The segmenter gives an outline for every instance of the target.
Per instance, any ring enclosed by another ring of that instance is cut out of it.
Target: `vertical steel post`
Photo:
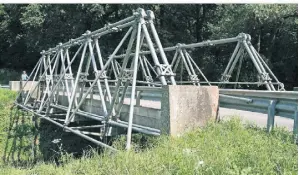
[[[189,78],[192,74],[189,67],[187,63],[184,55],[182,49],[180,49],[179,52],[181,56],[181,58],[184,64],[189,76]],[[195,85],[195,83],[192,84]]]
[[[113,60],[115,55],[118,51],[122,45],[133,29],[132,27],[131,27],[120,42],[117,47],[112,54],[106,63],[103,68],[96,77],[92,84],[90,86],[87,90],[85,94],[83,95],[82,99],[85,99],[87,96],[91,91],[93,87],[96,83],[99,78],[100,78],[100,74],[104,73],[103,72]],[[112,110],[113,107],[115,102],[115,98],[113,98],[112,101],[110,110]],[[83,101],[84,100],[81,100],[78,105],[76,109],[74,110],[77,110],[82,105]],[[107,118],[112,114],[110,113],[108,113],[108,117]]]
[[[78,69],[76,78],[75,83],[75,87],[74,85],[73,92],[71,98],[71,99],[67,112],[65,120],[65,124],[69,124],[70,121],[69,120],[70,114],[73,107],[73,104],[76,97],[76,92],[80,76],[80,74],[82,70],[83,63],[85,59],[84,59],[86,51],[86,48],[88,44],[87,43],[86,41],[84,44],[84,46],[80,62]],[[77,109],[79,106],[78,104],[78,106]]]
[[[24,105],[26,105],[28,101],[30,96],[31,96],[31,90],[33,94],[34,91],[32,91],[33,85],[33,83],[32,83],[29,90],[24,102]],[[35,74],[32,81],[35,82],[36,77],[38,73],[39,67],[40,69],[41,64],[40,63],[42,62],[39,62],[38,67],[36,70]],[[35,90],[38,85],[39,84],[37,84],[34,89]]]
[[[185,57],[187,65],[191,68],[190,69],[191,72],[194,76],[196,74],[190,61],[188,55],[187,57],[187,52],[185,49],[182,51]]]
[[[243,55],[243,50],[244,52],[243,48],[240,48],[231,66],[227,74],[227,75],[231,76],[234,69],[241,56]]]
[[[119,96],[120,87],[122,80],[123,76],[125,68],[126,68],[130,55],[133,44],[136,37],[137,29],[134,29],[131,35],[129,43],[126,51],[126,55],[123,62],[122,67],[120,71],[119,78],[117,80],[117,84],[116,84],[112,100],[110,110],[108,114],[107,120],[109,120],[112,116],[113,115],[112,108],[115,106],[116,100],[120,101]],[[128,85],[128,82],[126,82],[124,90],[125,90]],[[125,96],[125,91],[124,91],[122,95],[123,96]],[[121,97],[122,100],[125,97]],[[116,111],[117,113],[121,111]]]
[[[39,61],[35,66],[33,70],[30,74],[28,79],[20,89],[20,91],[17,96],[16,99],[18,99],[21,94],[21,93],[30,79],[39,65],[42,65],[42,61],[44,57],[44,54],[40,59]]]
[[[172,68],[178,56],[178,51],[177,48],[171,63],[171,66]]]
[[[67,64],[68,62],[68,66],[67,70],[68,69],[70,74],[72,77],[71,82],[71,86],[70,91],[71,91],[73,90],[75,85],[74,84],[73,74],[72,72],[71,63],[68,50],[67,48],[66,52]],[[75,54],[73,58],[74,59],[81,50],[83,47],[83,45],[81,45]],[[78,103],[77,99],[75,99],[75,100],[75,104],[77,107]],[[64,75],[66,74],[66,70],[64,74]],[[71,95],[72,94],[68,95],[71,96]]]
[[[267,70],[277,83],[280,83],[276,76],[274,74],[266,63],[255,49],[253,47],[255,54],[256,52],[256,54],[258,58],[259,60],[260,58],[260,60]]]
[[[84,45],[81,45],[73,57],[70,63],[66,69],[67,70],[68,68],[69,70],[69,68],[74,61],[78,54],[81,50],[83,46]],[[40,112],[44,106],[46,102],[47,103],[49,99],[49,97],[45,103],[44,103],[40,103],[44,105],[41,105],[39,111],[37,112]],[[65,77],[66,72],[67,71],[65,71],[61,77],[60,77],[58,82],[60,82],[62,79],[64,75]],[[55,89],[53,90],[57,89],[58,85],[56,84],[53,89]],[[43,101],[42,102],[45,100],[43,98]],[[48,86],[47,87],[48,89]]]
[[[176,72],[177,69],[181,61],[182,62],[181,58],[182,59],[180,55],[179,54],[177,60],[176,58],[176,63],[173,69],[173,72]]]
[[[268,74],[265,70],[265,69],[262,64],[256,53],[254,48],[250,42],[248,40],[248,44],[251,51],[257,62],[260,67],[262,72],[266,74]],[[272,91],[276,91],[276,90],[273,85],[271,81],[266,81],[270,87]]]
[[[147,78],[147,75],[143,62],[141,58],[141,56],[138,57],[138,58],[141,65],[142,72],[145,78],[146,76]]]
[[[234,50],[232,56],[231,56],[226,68],[223,74],[223,76],[226,76],[229,69],[230,68],[233,61],[234,60],[237,53],[240,48],[240,42],[238,42],[237,45]]]
[[[144,21],[142,12],[144,13],[143,9],[141,12],[140,12],[142,16],[140,18],[141,21],[139,21],[137,31],[136,48],[134,59],[134,63],[133,68],[134,68],[132,84],[132,88],[130,101],[129,116],[128,127],[127,134],[127,138],[126,149],[129,150],[131,146],[131,142],[132,128],[133,121],[134,105],[135,94],[136,86],[137,72],[138,60],[140,48],[139,49],[141,34],[141,25],[145,25],[145,21]]]
[[[239,81],[239,77],[241,69],[242,64],[244,57],[244,55],[242,55],[239,61],[239,63],[237,73],[235,82],[238,82]],[[237,84],[235,84],[234,87],[235,90],[237,88]]]
[[[154,37],[154,39],[158,47],[158,49],[159,51],[164,64],[169,65],[169,63],[164,52],[164,50],[161,43],[159,38],[158,35],[158,34],[155,27],[153,23],[153,21],[154,17],[155,19],[154,14],[152,11],[148,10],[147,13],[149,20],[150,21],[148,21],[152,32]],[[176,83],[174,78],[175,77],[171,75],[170,78],[172,85],[176,85]],[[172,72],[172,67],[171,70]]]
[[[190,61],[190,58],[187,56],[189,55],[186,50],[185,48],[183,51],[184,55],[185,53],[185,58],[187,62],[187,63],[189,66],[192,73],[192,75],[196,75],[197,77],[197,74],[196,74],[194,69]],[[200,84],[198,81],[197,85],[200,86]],[[194,82],[193,84],[195,84]]]
[[[100,48],[98,43],[98,39],[96,38],[94,42],[95,42],[97,54],[99,59],[100,67],[101,71],[104,68],[103,59],[101,55],[101,53]],[[105,77],[104,80],[105,87],[108,98],[109,103],[111,104],[112,100],[110,89],[108,82],[107,77]],[[111,65],[113,65],[112,63]]]
[[[166,79],[165,79],[164,75],[161,75],[161,70],[159,68],[160,64],[155,50],[151,39],[147,29],[146,26],[147,25],[142,25],[142,28],[145,35],[146,40],[150,50],[152,58],[153,58],[154,63],[157,67],[157,74],[160,75],[159,78],[162,84],[163,85],[167,85]]]
[[[181,67],[180,72],[180,80],[182,86],[183,77],[184,69],[184,65],[183,67],[184,63],[183,65],[183,59],[181,58],[180,60],[181,64],[180,62]]]
[[[69,87],[68,80],[65,79],[64,82],[65,82],[66,92],[67,94],[68,102],[69,104],[71,100],[70,97],[70,91]],[[66,61],[65,56],[66,58],[67,52],[66,50],[66,55],[64,56],[63,55],[63,50],[61,50],[61,56],[62,68],[63,72],[67,71],[65,68],[65,59]],[[61,71],[61,75],[62,77],[62,73]]]
[[[262,72],[252,53],[249,47],[246,42],[246,40],[243,40],[242,42],[246,50],[249,55],[249,56],[254,64],[260,76],[262,73]],[[271,91],[271,87],[269,85],[266,81],[263,82],[268,84],[266,84],[266,88],[270,91]]]
[[[267,131],[270,132],[272,131],[270,130],[272,130],[274,126],[275,116],[275,109],[277,101],[275,100],[270,100],[268,108],[268,112],[267,127]]]
[[[48,69],[51,76],[51,64],[54,59],[55,61],[54,57],[57,57],[55,56],[59,53],[56,52],[56,53],[51,61],[50,63],[50,55],[47,56],[47,60],[45,56],[44,60],[44,64],[45,70],[44,74],[45,74],[47,78],[48,74]],[[50,81],[47,81],[46,79],[46,88],[44,94],[42,98],[41,104],[39,108],[38,113],[40,113],[46,103],[43,103],[46,101],[44,101],[47,95],[48,95],[48,98],[50,94],[49,93],[50,89],[49,85],[50,87]]]
[[[100,80],[97,80],[97,84],[100,96],[101,101],[102,103],[102,107],[104,112],[104,116],[108,115],[107,114],[106,101],[104,97],[101,85]],[[91,38],[88,43],[89,47],[90,54],[91,58],[94,71],[96,71],[97,73],[98,69],[97,71],[97,66],[95,60],[93,52],[93,49],[91,43]]]
[[[152,71],[153,71],[156,76],[158,76],[157,72],[156,72],[147,59],[143,54],[143,58],[145,65],[148,75],[151,75],[149,68],[150,67]]]
[[[297,108],[294,113],[294,121],[293,128],[293,132],[295,143],[297,143],[298,139],[298,108]]]

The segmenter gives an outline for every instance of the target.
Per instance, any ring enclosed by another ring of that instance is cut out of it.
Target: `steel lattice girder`
[[[216,84],[220,85],[225,84],[251,84],[264,85],[270,91],[284,91],[284,85],[277,78],[266,63],[252,45],[251,42],[251,38],[249,34],[240,33],[238,36],[231,38],[217,40],[207,41],[197,43],[187,44],[177,44],[176,46],[164,48],[164,52],[175,52],[174,57],[170,59],[173,70],[175,73],[179,65],[181,65],[181,69],[186,69],[188,74],[188,80],[182,81],[177,81],[177,83],[182,83],[198,85],[203,84]],[[231,44],[229,43],[237,43],[234,52],[230,58],[225,70],[220,78],[220,82],[209,82],[206,77],[195,62],[191,56],[186,50],[201,47],[209,47],[217,45]],[[242,62],[245,54],[249,56],[250,60],[253,64],[258,73],[259,81],[257,82],[237,82],[239,77]],[[235,82],[228,82],[234,69],[239,61],[237,77]],[[141,51],[140,54],[144,56],[150,54],[150,51]],[[118,55],[113,58],[119,59],[124,57],[124,55]],[[199,76],[206,80],[201,82],[198,78]],[[276,90],[274,87],[275,84],[279,86]],[[161,50],[156,49],[156,53]],[[276,82],[271,82],[273,78]],[[195,74],[197,70],[199,74]]]
[[[153,24],[154,14],[150,11],[145,12],[143,9],[137,9],[135,13],[130,17],[116,23],[108,25],[101,29],[91,32],[88,31],[79,38],[73,39],[66,43],[61,43],[54,48],[41,52],[42,56],[30,76],[29,80],[37,81],[37,85],[31,87],[29,92],[21,102],[15,101],[18,106],[35,114],[36,115],[87,139],[97,144],[110,148],[109,146],[99,141],[96,141],[82,133],[68,127],[69,123],[74,121],[75,115],[78,115],[90,118],[94,120],[101,121],[104,125],[104,130],[107,131],[110,126],[127,127],[127,149],[130,148],[132,130],[154,135],[159,135],[159,130],[142,126],[133,125],[133,116],[135,92],[137,79],[138,63],[140,59],[139,54],[144,41],[150,48],[153,61],[158,66],[155,71],[159,74],[160,83],[166,85],[168,78],[175,86],[175,81],[167,59],[163,52],[163,48]],[[110,33],[116,32],[129,28],[123,38],[106,62],[102,57],[99,45],[100,37]],[[79,109],[88,96],[92,95],[92,91],[96,86],[101,101],[101,107],[103,110],[103,116],[99,116]],[[125,91],[130,84],[131,88],[131,99],[129,117],[129,122],[120,121],[115,118],[119,113],[123,103]],[[62,125],[50,118],[55,107],[66,112],[66,116]],[[110,86],[107,75],[107,71],[114,71],[116,79],[116,89],[112,97],[110,90]],[[123,58],[121,66],[115,61],[114,57],[121,47],[127,48],[125,57]],[[68,106],[63,106],[59,104],[59,97],[63,92],[68,98]],[[36,90],[40,91],[40,94],[34,102],[30,102],[32,92]],[[154,48],[154,44],[159,46],[162,65]],[[95,78],[88,80],[89,74],[89,69],[93,70]],[[80,62],[76,71],[73,70],[75,59]],[[166,74],[161,73],[159,66],[168,68]],[[76,53],[72,55],[69,49],[77,49]],[[124,85],[123,92],[119,93],[121,85]],[[127,47],[123,45],[128,38],[129,40]],[[148,68],[148,62],[144,62],[144,66]],[[83,91],[87,83],[88,84],[87,91]],[[131,57],[132,50],[134,50],[134,56]],[[149,83],[152,79],[147,75]],[[106,97],[108,102],[109,108],[107,108]],[[76,76],[74,77],[72,72],[76,72]],[[150,26],[151,34],[147,27]],[[22,96],[21,92],[18,97]],[[101,135],[105,136],[105,132]],[[131,60],[131,65],[128,65]],[[107,69],[109,66],[111,70]]]
[[[241,34],[233,38],[190,44],[179,44],[173,47],[163,48],[153,23],[154,15],[152,11],[145,11],[139,8],[134,12],[132,16],[118,22],[111,24],[92,32],[88,31],[80,37],[58,45],[46,51],[42,51],[40,59],[30,75],[29,79],[38,83],[34,86],[33,85],[25,96],[21,91],[15,103],[18,106],[73,133],[104,147],[114,149],[107,145],[86,135],[87,132],[83,132],[70,128],[69,124],[74,121],[76,116],[82,116],[93,120],[100,121],[103,128],[102,136],[105,136],[111,126],[127,128],[127,149],[130,149],[131,137],[132,130],[153,135],[160,135],[160,131],[156,129],[133,124],[133,115],[136,86],[137,83],[149,86],[158,86],[176,83],[174,70],[180,65],[185,67],[188,71],[190,80],[186,82],[196,85],[201,85],[196,72],[197,70],[206,82],[211,84],[185,49],[237,42],[237,46],[222,77],[228,77],[235,65],[243,51],[247,51],[256,68],[263,79],[262,80],[269,90],[275,90],[271,82],[268,78],[266,70],[271,74],[278,83],[280,83],[250,43],[250,39],[249,35]],[[102,55],[100,47],[101,37],[113,33],[127,30],[123,37],[111,55],[106,60]],[[103,112],[102,116],[83,110],[81,106],[87,98],[94,95],[93,89],[97,90],[97,94],[100,99]],[[127,90],[131,90],[129,117],[129,122],[120,121],[118,118],[124,101],[125,95]],[[66,112],[65,117],[62,124],[54,120],[54,109],[58,109]],[[175,51],[175,55],[170,64],[164,52]],[[59,104],[60,95],[67,96],[67,106]],[[120,48],[126,48],[126,53],[122,55],[115,55],[119,52]],[[31,98],[36,89],[38,92],[38,96],[32,103]],[[144,80],[138,80],[137,74],[139,70]],[[155,77],[159,78],[159,82],[153,82]],[[78,67],[74,66],[77,60],[79,63]],[[114,91],[112,94],[110,89],[113,85]],[[110,79],[109,75],[113,75],[115,79]],[[77,50],[74,53],[69,50]],[[146,43],[147,48],[143,48]],[[94,75],[89,75],[92,71]],[[150,51],[142,51],[146,49]],[[223,78],[223,82],[227,83]]]

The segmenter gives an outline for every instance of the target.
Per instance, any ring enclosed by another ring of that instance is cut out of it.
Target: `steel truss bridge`
[[[127,139],[126,148],[130,150],[132,130],[153,135],[159,135],[160,131],[156,129],[138,125],[133,123],[134,102],[138,88],[145,88],[151,92],[155,91],[165,85],[187,84],[197,86],[205,85],[240,84],[256,84],[264,86],[269,92],[284,91],[283,83],[278,80],[269,67],[250,42],[251,38],[248,34],[240,33],[237,37],[187,44],[178,44],[172,47],[163,48],[154,24],[154,14],[151,10],[146,11],[139,8],[129,17],[115,23],[109,24],[102,28],[92,32],[88,31],[81,36],[64,43],[60,43],[55,47],[41,52],[41,57],[31,73],[28,80],[36,82],[26,94],[22,89],[15,102],[15,106],[65,129],[98,145],[115,150],[101,140],[91,136],[81,130],[88,128],[100,128],[101,132],[97,135],[105,136],[111,127],[121,127],[127,129]],[[219,75],[220,82],[211,82],[203,73],[188,51],[194,48],[233,44],[236,46],[222,75]],[[101,50],[101,41],[105,40],[105,36],[121,33],[123,37],[109,57],[103,58]],[[246,61],[252,62],[257,73],[258,80],[254,82],[238,82],[242,63]],[[101,102],[99,107],[103,110],[102,116],[81,109],[82,105],[88,97],[96,94]],[[102,125],[82,126],[76,128],[70,127],[70,123],[74,122],[78,116],[85,117],[89,120],[100,121]],[[130,97],[128,122],[122,121],[118,118],[126,96],[126,92]],[[238,100],[249,100],[237,96],[220,94],[221,99]],[[54,118],[56,109],[64,111],[62,119],[58,120]],[[67,97],[67,105],[60,104],[58,100],[61,93]],[[234,69],[237,73],[235,81],[230,81]],[[187,70],[188,76],[182,76],[183,70]],[[38,91],[37,96],[33,98],[33,91]],[[172,57],[166,56],[166,52],[173,55]],[[29,81],[22,84],[24,88]],[[124,49],[126,53],[119,53]]]

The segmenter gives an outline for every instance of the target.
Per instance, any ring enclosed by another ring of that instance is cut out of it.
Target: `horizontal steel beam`
[[[298,92],[290,91],[270,91],[254,90],[250,90],[232,89],[219,89],[219,91],[221,94],[237,96],[255,97],[273,99],[280,99],[293,100],[297,101],[298,99]]]
[[[97,145],[101,146],[105,148],[107,148],[113,151],[117,151],[116,149],[99,141],[96,140],[81,133],[79,132],[81,131],[75,130],[73,129],[58,122],[57,122],[50,118],[40,114],[30,109],[23,105],[21,105],[17,103],[14,104],[24,109],[27,111],[32,113],[40,118],[48,121],[64,129],[73,133],[74,134],[79,136],[96,144]]]
[[[174,51],[179,48],[182,49],[187,49],[201,47],[217,45],[221,44],[225,44],[230,43],[237,42],[243,37],[239,35],[236,37],[231,38],[216,40],[206,41],[197,43],[187,44],[178,44],[175,46],[163,48],[164,52],[173,51]],[[140,54],[142,55],[151,54],[151,52],[149,51],[141,51]],[[113,57],[117,59],[119,58],[122,58],[126,55],[124,54],[115,56]],[[154,50],[157,52],[160,52],[160,50],[158,49]],[[130,56],[132,56],[136,53],[131,53]]]
[[[83,129],[87,129],[96,128],[100,128],[105,126],[103,125],[93,125],[89,126],[83,126],[73,127],[69,127],[73,129],[79,129],[77,130]]]
[[[99,29],[92,32],[88,32],[88,31],[81,36],[75,39],[71,39],[71,40],[62,44],[58,45],[55,47],[43,52],[40,53],[43,54],[48,54],[54,52],[56,52],[58,49],[66,47],[70,47],[71,46],[76,44],[74,43],[82,42],[82,40],[84,40],[90,37],[91,38],[96,38],[109,33],[115,32],[115,31],[111,29],[115,27],[118,29],[122,29],[131,26],[135,21],[136,16],[132,16],[127,18],[112,24],[110,24],[104,27]]]
[[[160,136],[160,130],[158,130],[153,128],[142,126],[138,125],[140,126],[135,125],[134,127],[133,125],[133,130],[141,133],[158,136],[159,134]],[[105,122],[105,118],[102,116],[97,115],[92,113],[82,111],[78,111],[76,114],[84,117],[92,119],[98,121]],[[115,126],[126,128],[128,127],[128,123],[123,121],[120,122],[118,121],[109,120],[108,123],[109,124]],[[51,107],[59,109],[65,111],[67,111],[67,108],[63,106],[59,105],[51,105]]]

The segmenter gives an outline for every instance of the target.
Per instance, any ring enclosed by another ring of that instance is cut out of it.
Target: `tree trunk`
[[[196,4],[196,32],[195,30],[196,34],[196,42],[199,42],[201,33],[200,30],[200,16],[199,18],[200,14],[199,16],[200,10],[200,5]]]
[[[203,26],[205,21],[206,13],[206,5],[196,5],[196,41],[199,42],[203,40]],[[202,12],[201,14],[200,16],[200,12]]]
[[[160,25],[162,29],[164,26],[164,20],[165,6],[164,5],[160,5]]]
[[[256,26],[257,32],[256,30],[257,40],[256,46],[257,48],[257,52],[260,52],[261,44],[261,39],[263,26],[262,25],[260,18],[256,18],[257,24],[257,28]]]
[[[261,38],[261,28],[260,28],[257,39],[257,52],[259,53],[260,52]]]
[[[272,60],[272,56],[273,50],[275,43],[276,37],[279,31],[279,27],[277,25],[276,28],[275,28],[271,37],[270,44],[268,48],[267,56],[268,60]]]
[[[119,5],[117,4],[115,4],[115,18],[118,20],[120,20],[119,15]]]

